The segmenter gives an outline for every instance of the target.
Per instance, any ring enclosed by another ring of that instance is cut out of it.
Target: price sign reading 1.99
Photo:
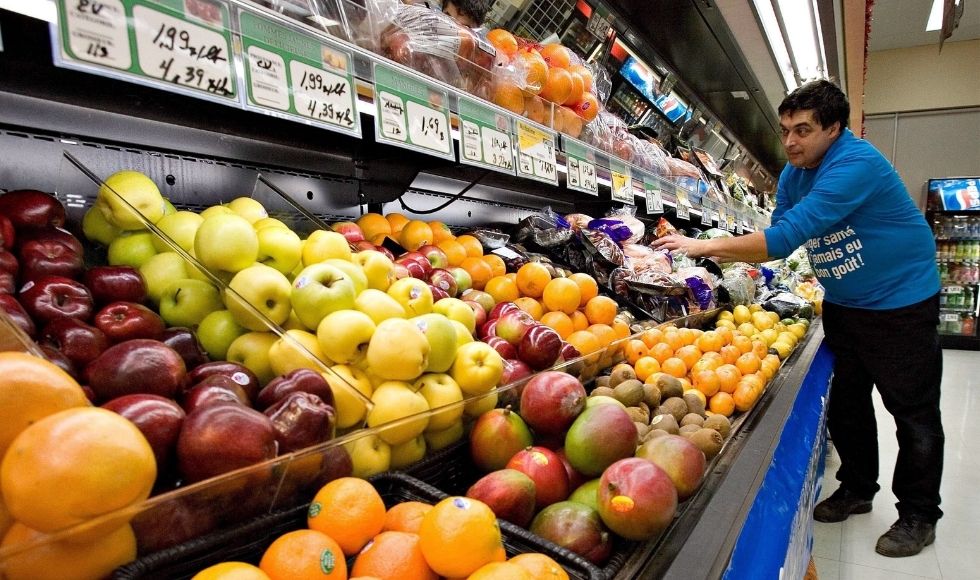
[[[376,139],[380,142],[405,148],[455,161],[449,116],[446,104],[448,97],[446,92],[421,78],[404,73],[394,68],[375,62]]]

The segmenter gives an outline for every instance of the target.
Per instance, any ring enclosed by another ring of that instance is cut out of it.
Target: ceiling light
[[[791,91],[803,83],[813,79],[826,77],[826,65],[818,14],[816,0],[752,0],[776,63],[779,68],[788,91]]]
[[[794,75],[792,63],[772,4],[770,0],[753,0],[757,14],[780,73],[787,91],[791,91],[798,86]]]
[[[940,30],[942,26],[943,16],[943,10],[944,0],[933,0],[933,4],[929,16],[926,27],[926,32]],[[962,0],[956,0],[954,5],[959,5]]]

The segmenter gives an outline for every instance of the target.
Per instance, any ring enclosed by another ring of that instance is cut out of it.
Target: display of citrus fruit
[[[329,536],[339,544],[344,554],[349,556],[358,553],[384,526],[386,511],[384,503],[377,491],[368,481],[354,477],[343,477],[327,483],[318,491],[309,507],[307,522],[308,526]]]
[[[431,568],[440,575],[450,577],[467,577],[485,564],[495,561],[503,547],[500,531],[493,511],[484,503],[474,499],[455,496],[440,501],[424,516],[419,533],[422,553]]]

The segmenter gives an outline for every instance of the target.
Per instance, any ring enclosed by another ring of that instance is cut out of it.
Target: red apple
[[[371,250],[375,250],[375,245],[370,242],[365,240],[361,240],[353,243],[354,249],[356,252]]]
[[[513,302],[500,302],[494,306],[487,315],[487,320],[495,320],[511,312],[522,312],[520,308]]]
[[[4,249],[0,249],[0,271],[12,273],[16,277],[19,273],[20,268],[18,260],[14,254]]]
[[[559,357],[562,362],[570,361],[581,357],[582,355],[575,346],[570,343],[563,342],[562,346],[560,350]]]
[[[444,269],[449,267],[449,263],[448,258],[445,252],[437,246],[430,244],[420,246],[417,251],[427,259],[433,269]]]
[[[543,447],[527,447],[514,455],[507,464],[506,468],[516,470],[526,474],[534,481],[536,492],[536,509],[540,509],[557,502],[565,500],[570,492],[567,472],[560,458],[552,451]]]
[[[294,392],[288,394],[263,412],[271,419],[279,447],[277,453],[281,454],[300,450],[332,439],[335,432],[336,413],[333,407],[324,403],[320,397],[306,392]]]
[[[56,349],[61,352],[78,368],[83,368],[90,362],[94,360],[109,347],[110,341],[101,329],[89,325],[77,319],[64,317],[50,321],[43,329],[39,338],[39,342]]]
[[[493,320],[485,323],[479,327],[479,338],[484,341],[490,337],[496,337],[496,332],[497,320]]]
[[[0,248],[8,250],[14,247],[16,239],[16,234],[13,224],[6,215],[0,214]]]
[[[84,372],[85,381],[95,392],[99,399],[104,401],[128,394],[140,393],[155,394],[172,399],[183,387],[186,375],[186,368],[183,360],[177,352],[160,342],[146,339],[137,339],[120,343],[110,347],[97,358],[87,365]]]
[[[60,227],[64,225],[66,217],[64,206],[53,195],[34,190],[19,190],[0,195],[0,214],[6,216],[16,229],[27,228]]]
[[[475,327],[478,329],[487,322],[487,314],[481,305],[476,302],[469,300],[463,300],[463,302],[469,306],[473,310],[475,317]]]
[[[365,240],[362,230],[356,223],[348,221],[344,221],[342,222],[337,222],[331,225],[331,229],[335,232],[341,233],[346,238],[349,243],[357,243]]]
[[[116,343],[139,338],[158,340],[162,338],[166,325],[159,315],[145,306],[130,302],[114,302],[101,309],[94,317],[94,324],[111,342]]]
[[[196,385],[209,376],[217,374],[226,376],[232,379],[245,390],[249,400],[254,401],[259,394],[260,387],[258,379],[252,371],[241,364],[229,361],[215,361],[200,365],[188,371],[187,381],[190,386]]]
[[[539,371],[552,367],[558,359],[562,346],[562,339],[556,331],[544,325],[539,324],[532,327],[522,336],[518,349],[518,357],[524,361],[533,369]],[[498,335],[501,328],[498,324]]]
[[[418,252],[413,251],[402,254],[394,262],[403,264],[408,268],[413,277],[421,279],[427,279],[433,268],[427,258]],[[411,264],[415,264],[414,268]]]
[[[458,293],[461,294],[472,288],[472,277],[467,270],[460,267],[453,267],[448,269],[455,279],[457,283]]]
[[[134,394],[115,398],[102,405],[102,407],[117,413],[134,423],[146,438],[154,452],[159,470],[163,470],[173,461],[178,437],[186,414],[182,408],[173,400],[155,395],[143,394]]]
[[[102,305],[114,302],[122,302],[143,303],[146,298],[146,288],[144,279],[137,269],[127,266],[97,266],[87,270],[84,275],[83,282],[90,290],[96,303]]]
[[[437,268],[432,271],[429,277],[429,281],[430,285],[441,289],[450,297],[456,297],[458,290],[456,279],[453,276],[448,270]]]
[[[0,309],[4,310],[10,319],[18,326],[22,329],[27,336],[34,338],[36,332],[36,328],[33,321],[13,295],[0,293]]]
[[[235,404],[247,406],[251,406],[250,400],[242,387],[229,377],[222,375],[210,375],[192,387],[183,395],[182,404],[185,411],[189,413],[206,406],[222,404]]]
[[[253,409],[240,405],[214,405],[201,408],[187,415],[178,438],[177,449],[178,466],[187,483],[195,482],[274,458],[276,454],[277,445],[274,428],[268,417]]]
[[[514,346],[520,345],[525,334],[536,324],[533,318],[527,313],[522,310],[518,309],[503,314],[495,320],[496,324],[495,329],[496,336],[501,337]],[[521,356],[520,358],[534,368],[535,366]],[[488,316],[488,319],[493,320],[492,316]]]
[[[373,249],[382,253],[388,257],[393,263],[395,260],[395,256],[393,252],[385,246],[381,245],[375,245],[372,249]]]
[[[563,372],[550,371],[537,374],[525,385],[521,395],[520,411],[522,416],[536,433],[546,436],[558,436],[564,433],[586,406],[586,392],[581,382],[575,377]]]
[[[495,299],[489,294],[483,291],[470,289],[463,292],[460,296],[460,299],[473,301],[481,305],[486,313],[489,313],[494,307],[496,303]]]
[[[678,498],[676,490],[670,478],[662,469],[645,459],[633,457],[620,460],[609,466],[602,474],[597,494],[598,511],[604,523],[615,533],[629,540],[644,541],[657,537],[672,521],[676,512]]]
[[[40,344],[39,347],[47,359],[77,380],[80,378],[78,371],[74,364],[60,351],[48,345]],[[93,391],[88,386],[83,386],[86,395],[93,404],[95,403],[95,396]]]
[[[334,407],[334,395],[330,386],[320,373],[307,369],[297,369],[273,379],[259,392],[257,398],[254,399],[256,408],[265,409],[273,405],[290,394],[296,392],[302,392],[315,395],[325,404]]]
[[[43,228],[29,231],[18,239],[18,251],[21,267],[20,275],[22,280],[30,280],[48,276],[61,276],[74,279],[79,277],[84,269],[84,250],[80,242],[71,233],[59,228]]]
[[[516,359],[517,355],[517,349],[510,343],[504,339],[498,336],[488,336],[482,341],[494,348],[503,359]],[[506,381],[500,384],[507,384]]]
[[[444,298],[448,298],[451,296],[441,288],[428,284],[428,286],[433,296],[433,302],[437,302]]]
[[[20,289],[19,299],[24,308],[36,323],[43,324],[60,317],[68,317],[77,318],[84,321],[91,318],[93,311],[93,299],[91,293],[82,284],[71,279],[57,276],[49,276],[29,281]]]
[[[164,330],[160,340],[167,346],[171,348],[179,354],[183,360],[187,369],[192,370],[201,365],[209,362],[210,359],[198,340],[196,335],[193,330],[185,327],[171,327]]]
[[[393,272],[395,279],[400,279],[410,277],[412,277],[411,273],[407,267],[403,264],[395,262],[393,265]]]

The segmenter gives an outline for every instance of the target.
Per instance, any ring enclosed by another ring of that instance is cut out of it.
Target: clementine
[[[420,548],[420,538],[418,534],[395,531],[387,531],[379,534],[372,539],[357,556],[351,570],[352,576],[373,576],[384,579],[399,580],[437,580],[438,576],[429,566]]]
[[[422,519],[433,507],[429,504],[417,501],[404,501],[393,506],[387,511],[382,531],[397,531],[414,533],[418,533]]]
[[[336,540],[345,555],[352,555],[358,553],[370,539],[379,533],[384,525],[386,512],[383,500],[373,486],[365,480],[353,477],[343,477],[329,482],[318,491],[310,505],[308,514],[307,523],[310,528],[322,532]]]
[[[581,297],[581,292],[577,283],[567,278],[556,278],[549,281],[545,286],[542,295],[542,299],[546,308],[551,311],[558,311],[568,314],[576,311],[579,305]]]
[[[286,533],[275,540],[264,552],[258,567],[273,580],[347,580],[347,566],[343,551],[337,541],[321,531],[310,529],[303,529]]]
[[[528,262],[519,268],[517,274],[517,284],[523,296],[538,298],[542,297],[546,285],[552,280],[551,275],[547,268],[539,262]]]
[[[419,533],[421,551],[432,570],[443,576],[454,577],[466,577],[488,563],[495,561],[503,547],[501,535],[494,513],[486,504],[474,499],[456,496],[444,499],[438,503],[424,516]]]

